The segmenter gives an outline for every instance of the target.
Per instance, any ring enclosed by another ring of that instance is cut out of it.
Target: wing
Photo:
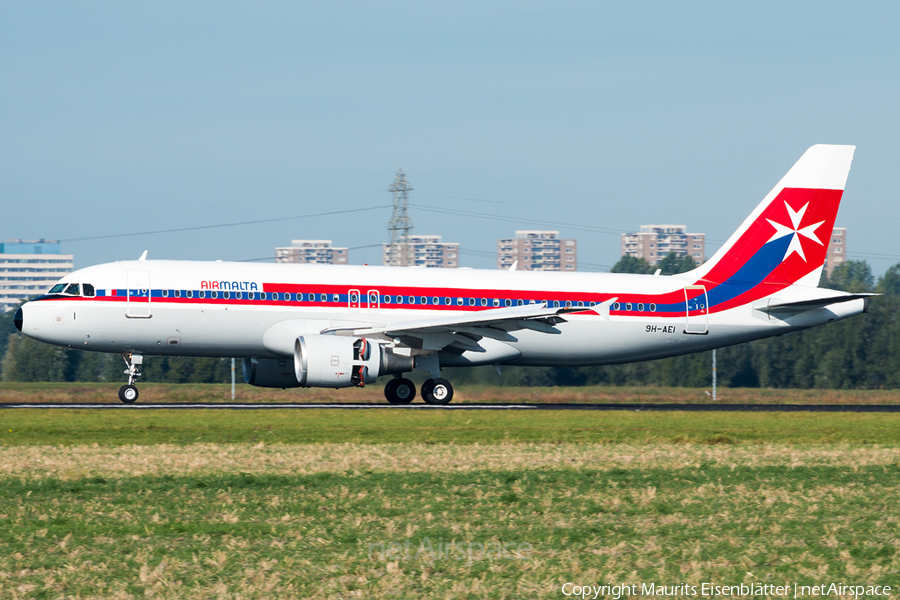
[[[567,321],[561,316],[567,313],[607,310],[615,299],[611,299],[600,305],[588,308],[550,308],[546,303],[490,309],[471,313],[378,325],[324,330],[323,334],[362,336],[390,341],[399,346],[414,350],[413,354],[427,354],[449,347],[465,350],[484,351],[479,342],[483,337],[505,342],[514,342],[518,339],[511,333],[520,330],[529,330],[549,334],[559,334],[560,330],[554,326]]]

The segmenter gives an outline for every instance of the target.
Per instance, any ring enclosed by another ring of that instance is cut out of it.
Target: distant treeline
[[[872,299],[870,313],[805,331],[721,349],[717,352],[718,384],[727,387],[880,389],[900,387],[900,264],[894,265],[876,282],[866,261],[849,261],[835,269],[830,278],[823,276],[820,286],[852,292],[878,292],[885,295]],[[503,367],[500,375],[491,367],[448,370],[447,377],[455,383],[477,383],[518,386],[651,385],[655,386],[700,387],[711,385],[711,352],[627,365],[565,368],[533,367]],[[64,349],[31,340],[15,332],[11,312],[0,316],[0,380],[12,381],[124,382],[125,363],[120,356]],[[231,360],[227,358],[170,358],[146,356],[141,381],[181,383],[224,383],[230,381]],[[680,259],[671,254],[655,268],[642,259],[624,257],[613,267],[612,272],[651,273],[660,267],[664,275],[686,271],[695,266],[688,256]],[[238,360],[238,381],[242,379]]]

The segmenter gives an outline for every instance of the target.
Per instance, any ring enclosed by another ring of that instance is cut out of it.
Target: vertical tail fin
[[[695,278],[710,287],[718,287],[730,301],[765,283],[767,289],[785,287],[796,284],[816,286],[824,264],[837,213],[856,146],[834,145],[817,145],[809,148],[791,169],[712,258],[686,276]]]

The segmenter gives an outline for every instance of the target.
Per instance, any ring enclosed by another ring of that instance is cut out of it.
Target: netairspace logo
[[[561,591],[564,596],[579,598],[583,600],[596,600],[601,597],[616,600],[633,596],[682,597],[696,596],[701,597],[736,596],[779,596],[797,598],[824,596],[863,598],[881,598],[891,596],[892,586],[862,585],[852,585],[844,583],[822,583],[815,585],[802,585],[797,583],[773,584],[756,583],[731,585],[721,585],[712,583],[663,585],[654,583],[627,584],[581,585],[571,582],[562,585]]]
[[[511,542],[489,541],[484,543],[475,541],[453,541],[446,542],[440,537],[435,544],[429,537],[425,537],[416,543],[407,537],[404,542],[377,542],[368,544],[368,557],[387,562],[426,560],[430,561],[447,560],[464,561],[468,564],[483,560],[521,560],[527,558],[533,551],[533,547],[528,542]]]

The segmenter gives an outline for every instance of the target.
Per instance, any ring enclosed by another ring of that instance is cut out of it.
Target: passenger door
[[[141,270],[129,270],[127,273],[127,288],[126,317],[131,318],[151,318],[151,297],[150,278],[149,271]]]
[[[684,333],[691,334],[704,335],[708,333],[708,300],[705,286],[698,286],[686,286],[684,289],[685,297],[686,325]]]

